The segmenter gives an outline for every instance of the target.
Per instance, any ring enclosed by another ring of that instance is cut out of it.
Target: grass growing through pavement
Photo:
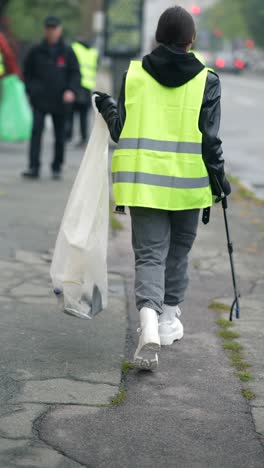
[[[230,307],[228,305],[221,303],[217,301],[214,301],[210,303],[208,307],[213,310],[217,312],[222,312],[229,311]]]
[[[233,199],[238,200],[242,199],[244,200],[253,201],[257,204],[260,205],[264,205],[264,200],[257,197],[254,192],[253,192],[241,183],[238,177],[230,175],[228,175],[228,179],[230,183],[236,187],[236,192],[232,195]]]
[[[253,366],[252,365],[246,361],[245,362],[244,357],[240,350],[239,352],[231,352],[229,353],[230,365],[234,367],[239,371],[243,371]]]
[[[226,327],[219,331],[217,335],[221,338],[225,340],[232,340],[240,337],[240,334],[229,329]]]
[[[241,391],[242,394],[246,400],[250,401],[254,399],[255,398],[255,394],[251,390],[247,388],[243,388]]]
[[[238,371],[236,372],[235,373],[235,374],[241,381],[246,382],[253,380],[253,376],[250,372],[246,371]]]
[[[220,327],[224,329],[229,328],[234,326],[234,323],[229,320],[227,320],[223,318],[219,318],[216,322]]]
[[[134,369],[134,364],[128,361],[123,361],[121,367],[122,372],[122,376],[121,383],[119,391],[116,396],[112,398],[111,402],[111,406],[119,406],[123,404],[125,402],[126,398],[127,391],[126,382],[125,380],[130,370]]]
[[[123,361],[122,366],[122,374],[125,376],[127,376],[130,370],[134,369],[134,364],[128,361]]]
[[[234,351],[238,352],[242,350],[243,348],[243,347],[240,343],[235,341],[231,341],[223,344],[223,348],[226,350]]]
[[[228,356],[230,360],[230,365],[236,369],[234,373],[240,380],[242,382],[248,382],[253,380],[254,378],[251,372],[247,369],[252,365],[245,360],[242,351],[243,351],[243,347],[236,339],[240,337],[240,334],[231,329],[234,325],[234,323],[229,321],[222,317],[221,317],[216,320],[216,322],[220,329],[217,334],[223,341],[223,347],[227,352]],[[220,302],[214,301],[209,305],[209,308],[214,310],[217,312],[223,312],[229,310],[229,307]],[[254,399],[255,397],[254,393],[250,389],[246,388],[242,388],[241,392],[245,399],[249,401]]]
[[[122,386],[116,396],[112,398],[111,402],[111,406],[119,406],[124,403],[124,402],[126,398],[127,389],[123,386]]]

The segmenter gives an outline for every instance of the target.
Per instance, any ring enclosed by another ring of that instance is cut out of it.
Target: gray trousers
[[[188,284],[188,277],[187,273],[188,263],[188,254],[191,249],[196,236],[199,216],[199,210],[171,211],[137,207],[130,209],[132,228],[132,243],[135,256],[135,268],[136,270],[135,281],[136,304],[139,311],[143,307],[149,307],[155,310],[159,313],[162,313],[162,306],[164,303],[172,306],[177,305],[184,300],[184,294]]]

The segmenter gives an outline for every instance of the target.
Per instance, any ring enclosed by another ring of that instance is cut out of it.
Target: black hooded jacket
[[[199,121],[199,128],[203,136],[202,141],[202,150],[203,158],[209,174],[212,190],[214,195],[220,196],[222,191],[227,195],[230,193],[231,189],[224,172],[224,161],[222,154],[221,140],[218,135],[221,115],[220,101],[221,97],[221,89],[219,77],[214,73],[209,71],[208,73]],[[143,58],[143,68],[156,80],[162,85],[170,87],[179,87],[191,80],[204,69],[204,65],[197,59],[193,53],[187,53],[181,49],[160,45],[151,53]],[[104,118],[108,126],[112,139],[116,142],[118,141],[123,128],[126,116],[125,101],[125,85],[126,75],[125,73],[119,99],[117,105],[112,98],[108,97],[102,100],[100,111]]]
[[[24,76],[27,93],[28,93],[33,107],[48,113],[63,113],[65,109],[63,101],[63,94],[65,90],[71,90],[76,94],[80,87],[80,75],[79,66],[75,55],[71,47],[69,46],[61,39],[58,43],[53,46],[49,46],[46,40],[32,47],[25,59],[24,66]]]

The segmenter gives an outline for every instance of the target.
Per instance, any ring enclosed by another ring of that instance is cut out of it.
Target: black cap
[[[57,27],[61,25],[61,19],[55,16],[47,16],[44,21],[44,25],[46,28],[51,27]]]

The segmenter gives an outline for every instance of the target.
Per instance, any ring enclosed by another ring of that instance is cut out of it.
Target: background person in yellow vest
[[[188,280],[187,272],[188,256],[196,236],[200,209],[211,206],[214,196],[229,195],[231,188],[225,176],[221,144],[218,134],[220,121],[220,84],[218,76],[209,70],[189,51],[195,38],[195,26],[192,16],[180,6],[166,9],[159,20],[156,36],[158,47],[141,62],[131,62],[128,72],[125,76],[118,104],[105,94],[97,93],[96,104],[107,123],[112,137],[119,144],[114,154],[112,166],[115,200],[118,205],[129,205],[132,224],[132,241],[135,257],[136,271],[135,288],[137,308],[140,312],[141,332],[134,360],[137,367],[151,369],[157,368],[160,345],[169,345],[183,337],[183,326],[179,319],[181,312],[178,304],[183,302]]]
[[[98,52],[96,48],[91,47],[89,43],[80,38],[72,44],[72,48],[75,54],[79,64],[81,75],[81,86],[77,94],[75,103],[74,104],[67,123],[67,139],[71,141],[73,134],[74,113],[79,114],[80,120],[80,142],[76,145],[81,147],[85,145],[87,142],[89,132],[88,127],[88,117],[91,104],[91,91],[95,90],[98,59]]]

